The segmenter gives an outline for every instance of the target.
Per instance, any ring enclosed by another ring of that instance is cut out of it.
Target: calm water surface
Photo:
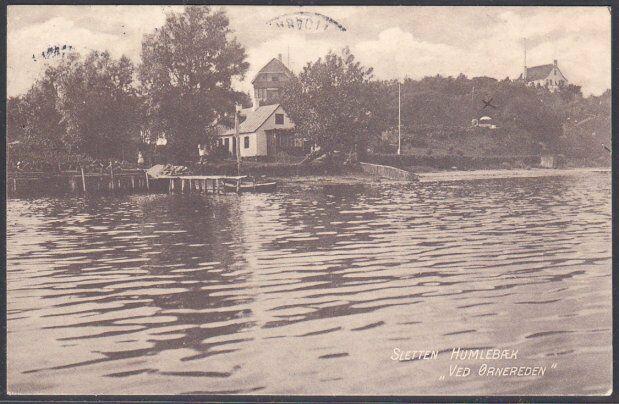
[[[8,200],[8,389],[14,393],[119,394],[227,393],[280,394],[605,394],[611,386],[611,181],[608,172],[559,177],[430,182],[409,185],[381,183],[350,187],[340,192],[314,185],[287,185],[274,194],[203,196],[142,195],[104,198]],[[489,365],[547,366],[544,377],[482,377],[475,373],[483,361],[457,362],[449,360],[453,347],[518,349],[518,360],[486,361]],[[394,350],[439,350],[438,359],[400,362],[391,360]],[[463,378],[449,376],[450,365],[470,365],[473,375]]]

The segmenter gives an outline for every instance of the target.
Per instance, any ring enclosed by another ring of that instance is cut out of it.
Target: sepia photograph
[[[30,5],[10,3],[6,10],[6,196],[6,393],[10,397],[63,395],[338,396],[610,396],[613,390],[612,234],[611,7],[602,6],[172,5]]]

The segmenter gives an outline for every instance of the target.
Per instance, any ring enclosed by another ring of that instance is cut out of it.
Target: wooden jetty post
[[[83,167],[80,166],[83,191],[85,193],[87,192],[86,181]]]
[[[146,186],[147,190],[150,190],[149,181],[149,176],[147,171],[145,171],[146,182]]]

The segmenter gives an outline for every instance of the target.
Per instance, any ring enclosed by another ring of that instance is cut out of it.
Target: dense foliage
[[[486,77],[468,78],[461,74],[457,78],[436,76],[415,80],[407,79],[401,84],[402,134],[405,152],[428,148],[428,153],[441,154],[488,155],[526,155],[547,152],[559,153],[574,157],[610,160],[601,145],[610,143],[610,90],[600,96],[583,97],[579,87],[570,85],[553,92],[546,88],[525,86],[522,82],[507,79],[499,80]],[[385,93],[391,94],[386,115],[390,123],[390,130],[380,136],[373,137],[372,147],[379,152],[395,152],[397,142],[397,82],[381,82]],[[471,120],[489,116],[498,128],[492,130],[473,126]],[[493,100],[486,107],[484,101]]]
[[[139,68],[139,77],[147,112],[146,131],[153,141],[157,136],[166,135],[168,155],[173,160],[182,161],[195,154],[196,144],[207,142],[217,124],[226,122],[234,109],[234,103],[243,103],[245,94],[234,91],[231,87],[232,77],[242,77],[248,68],[245,50],[231,35],[228,18],[223,11],[213,11],[208,7],[187,7],[183,13],[168,14],[165,25],[145,37],[142,44],[142,63]]]
[[[8,141],[17,143],[10,146],[14,158],[30,160],[54,160],[67,162],[74,156],[82,155],[97,159],[117,158],[122,160],[125,154],[135,150],[139,139],[140,103],[132,80],[133,66],[127,58],[115,60],[106,52],[100,53],[93,51],[84,58],[76,53],[71,53],[54,65],[49,65],[43,75],[25,95],[8,99]]]
[[[296,125],[296,129],[301,136],[311,140],[325,151],[342,150],[364,152],[370,134],[382,131],[385,120],[378,117],[382,110],[379,97],[380,87],[372,79],[372,69],[362,66],[347,48],[340,53],[329,52],[326,56],[306,65],[301,73],[283,89],[282,105]]]

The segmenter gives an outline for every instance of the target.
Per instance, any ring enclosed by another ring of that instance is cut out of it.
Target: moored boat
[[[272,192],[276,190],[277,186],[277,182],[257,182],[249,181],[243,182],[241,181],[238,185],[237,189],[237,182],[229,182],[225,181],[227,182],[223,182],[225,189],[229,191],[237,192]]]

